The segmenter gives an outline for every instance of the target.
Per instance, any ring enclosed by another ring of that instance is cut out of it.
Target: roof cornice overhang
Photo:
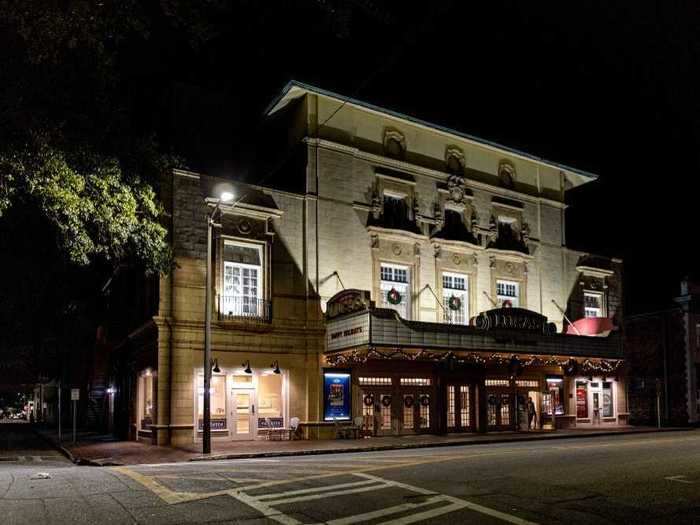
[[[350,97],[345,96],[307,84],[292,80],[284,87],[280,93],[267,107],[264,113],[267,117],[284,108],[291,102],[308,94],[312,94],[335,100],[345,105],[350,106],[382,116],[394,118],[423,129],[454,139],[463,140],[472,145],[530,162],[546,167],[560,170],[572,186],[576,187],[598,179],[598,175],[555,162],[491,141],[487,140],[388,109],[384,108]]]

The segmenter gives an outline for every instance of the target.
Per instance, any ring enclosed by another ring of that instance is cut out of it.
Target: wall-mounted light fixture
[[[116,391],[116,390],[113,386],[111,386],[106,389],[106,393],[112,395],[110,394],[114,394]]]
[[[279,367],[278,360],[275,360],[271,365],[274,374],[280,374],[281,372],[280,368]]]
[[[216,373],[220,373],[221,371],[218,364],[218,358],[214,359],[213,358],[210,362],[210,366],[212,366],[212,372]]]
[[[248,374],[252,374],[252,370],[250,366],[249,360],[246,360],[242,365],[244,368],[244,373]]]

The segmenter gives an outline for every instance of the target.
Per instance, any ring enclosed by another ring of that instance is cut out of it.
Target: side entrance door
[[[256,432],[256,423],[255,390],[249,389],[233,388],[231,392],[232,398],[232,407],[230,415],[231,419],[231,423],[230,428],[232,429],[231,436],[233,440],[250,440],[254,439]]]

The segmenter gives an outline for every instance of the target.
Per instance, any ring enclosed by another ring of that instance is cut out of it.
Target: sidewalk
[[[693,431],[689,428],[624,427],[604,430],[571,430],[518,432],[502,432],[486,434],[451,434],[446,436],[426,435],[369,438],[353,440],[323,440],[212,442],[212,455],[205,456],[201,454],[201,444],[180,448],[160,447],[133,441],[115,441],[112,437],[91,433],[79,433],[76,444],[65,437],[60,450],[76,463],[101,466],[162,463],[225,459],[328,454],[354,452],[473,445],[530,441],[582,438],[588,437],[636,434],[685,430]],[[46,430],[38,430],[40,435],[58,446],[57,434]]]

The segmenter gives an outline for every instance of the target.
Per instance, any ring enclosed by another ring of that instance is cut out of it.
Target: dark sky
[[[628,312],[646,311],[666,304],[677,293],[679,278],[699,265],[693,240],[698,206],[693,184],[699,172],[700,112],[698,72],[700,64],[700,4],[689,2],[572,2],[449,2],[431,1],[412,8],[409,2],[299,0],[290,2],[234,2],[213,20],[218,34],[195,50],[178,43],[182,35],[167,28],[144,49],[138,48],[134,84],[159,86],[141,97],[144,118],[157,118],[166,138],[193,168],[234,176],[247,174],[251,147],[261,123],[261,111],[290,78],[304,81],[599,174],[600,181],[571,193],[567,241],[573,247],[625,258]]]

